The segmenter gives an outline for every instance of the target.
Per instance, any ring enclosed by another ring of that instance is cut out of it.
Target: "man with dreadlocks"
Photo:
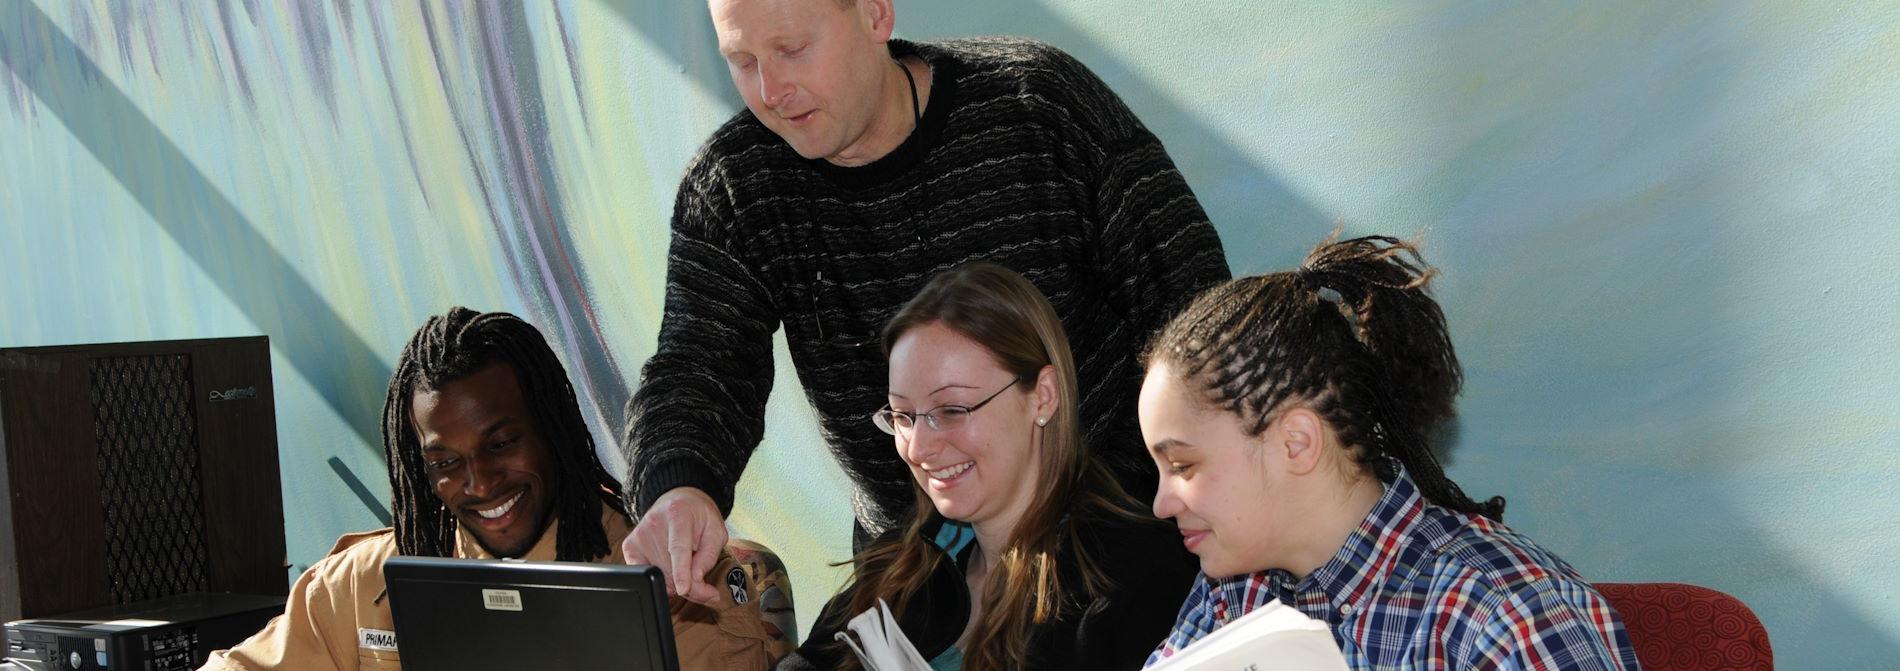
[[[205,669],[399,669],[400,662],[382,574],[383,562],[394,555],[619,563],[617,548],[632,526],[618,493],[622,485],[601,464],[564,368],[537,329],[509,313],[479,313],[460,307],[429,319],[408,343],[392,376],[384,409],[383,435],[395,510],[395,527],[344,536],[329,555],[309,568],[292,588],[284,613],[234,649],[212,653]],[[675,598],[672,617],[683,669],[760,669],[791,648],[789,631],[775,635],[746,591],[763,576],[750,576],[729,551],[712,570],[731,590],[730,598],[703,605]]]
[[[1450,418],[1463,379],[1442,311],[1424,289],[1433,273],[1410,244],[1382,236],[1322,243],[1297,271],[1237,279],[1203,293],[1161,331],[1145,357],[1148,370],[1137,405],[1141,429],[1161,476],[1152,511],[1177,523],[1185,546],[1200,558],[1202,572],[1181,609],[1173,631],[1148,660],[1151,666],[1262,605],[1277,600],[1329,626],[1351,669],[1637,669],[1637,661],[1618,614],[1570,565],[1501,523],[1503,499],[1475,502],[1445,475],[1430,442]]]

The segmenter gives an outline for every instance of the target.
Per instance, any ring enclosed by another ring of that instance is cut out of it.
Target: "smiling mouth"
[[[475,514],[482,518],[490,520],[499,519],[508,514],[519,501],[525,493],[525,490],[517,493],[503,502],[499,505],[486,510],[472,510]]]
[[[948,480],[960,475],[967,471],[974,465],[974,461],[963,462],[963,463],[936,470],[930,470],[926,471],[932,479],[941,480]]]

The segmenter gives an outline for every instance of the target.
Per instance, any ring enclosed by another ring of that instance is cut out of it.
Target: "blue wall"
[[[1332,228],[1423,236],[1469,377],[1450,470],[1472,493],[1510,497],[1510,520],[1600,581],[1691,581],[1740,595],[1764,618],[1785,668],[1879,668],[1900,656],[1900,542],[1880,521],[1900,518],[1900,338],[1900,234],[1892,230],[1900,207],[1900,6],[1893,3],[1124,3],[1101,0],[898,2],[899,34],[915,38],[1014,32],[1058,44],[1095,68],[1164,139],[1220,229],[1237,273],[1289,267]],[[699,3],[620,0],[525,3],[200,2],[0,0],[0,345],[268,334],[273,340],[291,562],[307,566],[340,532],[377,526],[377,503],[351,494],[352,479],[387,497],[376,424],[384,384],[402,342],[423,317],[453,304],[517,311],[548,330],[589,399],[590,420],[604,438],[656,333],[671,194],[688,156],[709,131],[738,108]],[[743,482],[734,530],[772,545],[790,558],[806,623],[836,584],[849,543],[845,484],[823,450],[781,348],[770,435]]]

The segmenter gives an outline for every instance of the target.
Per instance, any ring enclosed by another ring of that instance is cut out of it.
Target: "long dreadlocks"
[[[1501,520],[1504,504],[1502,496],[1476,503],[1446,476],[1430,443],[1444,423],[1455,415],[1455,397],[1462,386],[1462,375],[1441,309],[1424,289],[1436,272],[1425,264],[1415,245],[1382,235],[1321,243],[1297,270],[1233,280],[1200,295],[1162,330],[1144,353],[1143,362],[1167,361],[1182,379],[1203,388],[1207,403],[1240,416],[1249,435],[1258,436],[1291,402],[1301,402],[1330,423],[1360,464],[1388,483],[1397,475],[1393,460],[1404,466],[1428,501],[1457,511]]]
[[[451,556],[457,522],[431,488],[424,466],[412,409],[414,394],[438,389],[498,361],[512,366],[536,428],[548,444],[560,488],[553,495],[553,510],[560,523],[556,542],[557,560],[586,562],[611,552],[604,530],[598,522],[603,504],[626,516],[627,511],[617,494],[622,486],[601,463],[565,369],[538,330],[509,313],[479,313],[457,306],[442,315],[430,317],[406,345],[391,380],[383,412],[383,436],[394,503],[395,532],[400,554],[416,556]]]

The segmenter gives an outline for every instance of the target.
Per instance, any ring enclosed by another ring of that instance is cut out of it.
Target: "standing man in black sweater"
[[[892,443],[868,418],[885,403],[887,372],[877,337],[884,323],[935,273],[975,259],[996,262],[1023,274],[1048,296],[1064,323],[1079,367],[1082,433],[1134,497],[1151,500],[1157,478],[1136,425],[1134,405],[1142,378],[1135,359],[1139,346],[1197,292],[1231,276],[1216,232],[1160,143],[1105,84],[1074,58],[1044,43],[996,38],[914,43],[893,39],[894,0],[709,0],[709,10],[731,75],[748,108],[717,129],[687,168],[675,202],[662,329],[627,415],[628,495],[641,519],[622,546],[628,561],[666,567],[671,590],[705,602],[720,594],[712,585],[693,581],[718,559],[737,481],[762,436],[766,400],[773,382],[771,333],[783,325],[794,363],[831,451],[852,481],[859,538],[885,531],[913,505],[912,482]]]

